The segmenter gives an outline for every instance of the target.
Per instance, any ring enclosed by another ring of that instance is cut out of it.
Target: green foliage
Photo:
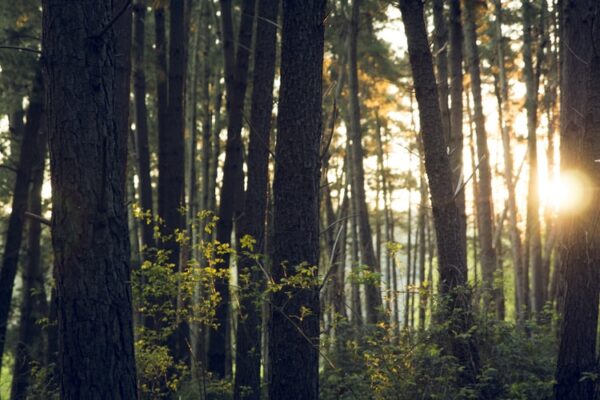
[[[167,342],[183,321],[208,328],[215,325],[214,317],[215,309],[220,299],[215,287],[215,281],[228,275],[228,270],[218,270],[216,266],[222,259],[223,255],[234,253],[229,245],[210,240],[192,244],[187,230],[180,230],[170,233],[161,231],[162,220],[158,217],[151,218],[151,214],[142,210],[138,207],[134,207],[134,216],[144,223],[154,225],[154,238],[159,247],[144,249],[145,259],[139,269],[133,273],[132,282],[135,310],[141,320],[147,323],[136,325],[136,359],[141,392],[152,398],[159,398],[165,395],[165,388],[174,393],[181,389],[184,381],[190,380],[191,370],[185,365],[175,364]],[[174,242],[189,254],[200,254],[199,260],[190,257],[184,268],[177,269],[170,259],[170,250],[163,249]],[[201,229],[210,235],[216,225],[217,218],[211,213],[201,211],[193,221],[194,229]]]
[[[556,341],[551,325],[531,323],[525,327],[517,327],[512,323],[494,320],[482,321],[466,334],[478,342],[482,368],[476,384],[470,387],[459,387],[459,376],[463,368],[453,356],[446,353],[441,345],[447,335],[447,326],[452,324],[447,321],[420,332],[402,330],[387,324],[380,324],[376,327],[351,328],[346,321],[337,321],[335,344],[325,339],[324,344],[329,351],[328,356],[333,361],[334,367],[324,367],[321,378],[321,398],[325,400],[342,399],[432,399],[457,400],[482,398],[542,400],[551,398],[555,363]]]
[[[10,391],[11,387],[14,358],[10,352],[5,352],[3,357],[2,368],[0,372],[0,399],[9,398]]]

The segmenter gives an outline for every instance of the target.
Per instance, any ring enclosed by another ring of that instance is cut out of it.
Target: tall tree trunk
[[[238,263],[239,276],[245,275],[250,279],[238,279],[242,283],[239,290],[240,306],[236,339],[236,369],[234,385],[234,399],[259,400],[261,395],[260,374],[261,342],[261,313],[262,305],[255,293],[265,291],[265,275],[252,257],[243,257],[243,251],[250,251],[259,255],[265,252],[264,244],[269,176],[268,172],[271,125],[276,56],[276,23],[278,16],[279,0],[259,0],[257,21],[250,123],[250,136],[248,154],[248,182],[245,197],[244,211],[239,220],[239,238],[249,235],[255,239],[256,243],[253,249],[240,249],[242,255]]]
[[[477,201],[477,214],[480,219],[479,228],[479,236],[481,248],[482,286],[482,293],[486,312],[490,310],[491,301],[499,302],[500,298],[492,298],[494,286],[494,275],[496,267],[496,254],[493,244],[493,213],[491,171],[485,124],[485,117],[483,111],[479,51],[477,46],[476,25],[476,0],[466,0],[465,5],[466,24],[465,37],[469,60],[469,69],[474,108],[474,117],[477,140],[477,153],[479,165],[479,197]]]
[[[518,226],[518,210],[515,191],[516,183],[514,179],[512,149],[509,124],[504,114],[504,110],[509,104],[508,88],[504,57],[504,49],[502,41],[502,10],[500,0],[494,0],[495,24],[495,39],[497,48],[498,76],[498,83],[496,93],[498,105],[498,115],[502,140],[504,157],[504,172],[508,196],[509,231],[511,244],[511,256],[514,270],[515,286],[515,302],[516,316],[517,320],[522,322],[526,317],[528,311],[526,306],[528,303],[526,299],[527,295],[524,285],[526,281],[524,277],[526,270],[523,264],[523,254],[521,238]]]
[[[30,103],[27,112],[27,123],[24,128],[16,176],[11,206],[12,210],[8,221],[2,261],[2,267],[0,271],[0,369],[5,345],[8,320],[22,241],[25,217],[25,212],[28,206],[29,190],[32,170],[35,162],[35,152],[30,150],[35,148],[38,135],[39,135],[42,116],[44,91],[41,73],[37,73],[33,83],[31,95],[29,99]]]
[[[420,190],[420,201],[418,213],[419,251],[419,329],[424,330],[425,324],[428,293],[427,288],[425,284],[426,280],[425,269],[425,260],[426,246],[425,229],[427,206],[427,192],[428,192],[426,184],[425,167],[423,162],[423,158],[421,155],[419,164],[420,176],[419,186]],[[422,144],[419,145],[420,152],[422,155]]]
[[[451,137],[450,128],[451,130],[451,120],[450,109],[448,99],[449,95],[448,74],[448,29],[444,12],[444,0],[434,0],[432,5],[433,11],[434,27],[435,31],[433,40],[437,73],[438,92],[440,100],[440,108],[442,119],[443,129],[445,141],[448,147],[450,145]]]
[[[136,399],[137,395],[132,322],[128,231],[125,198],[125,168],[127,147],[131,30],[131,12],[126,1],[111,3],[92,1],[70,4],[55,0],[45,0],[43,4],[43,45],[48,86],[46,100],[53,194],[52,234],[55,259],[55,272],[58,303],[59,353],[61,398],[118,399]]]
[[[360,0],[353,0],[352,7],[352,13],[349,30],[349,41],[348,49],[349,71],[348,87],[349,93],[349,103],[350,135],[352,139],[352,162],[353,166],[352,193],[356,198],[359,227],[361,264],[365,266],[370,272],[375,273],[379,266],[373,245],[373,240],[365,194],[365,184],[363,160],[364,155],[362,143],[362,133],[360,119],[360,108],[358,94],[358,76],[357,53],[360,7]],[[373,324],[385,319],[379,284],[379,279],[376,283],[370,280],[365,285],[366,311],[367,322]]]
[[[533,287],[533,311],[538,314],[542,311],[545,301],[544,278],[543,279],[539,208],[538,171],[537,152],[537,119],[538,97],[539,75],[535,75],[534,71],[532,35],[533,25],[533,6],[529,0],[524,0],[523,5],[523,42],[524,74],[527,91],[525,106],[527,111],[528,143],[529,175],[527,206],[527,223],[526,234],[528,245],[528,268],[532,271]],[[537,64],[541,63],[540,54],[538,54]],[[542,44],[538,44],[539,48],[543,53]]]
[[[41,222],[33,218],[29,220],[27,246],[28,255],[22,275],[23,284],[22,291],[22,302],[20,307],[19,336],[16,348],[10,399],[19,400],[27,398],[27,392],[31,379],[31,371],[33,364],[43,365],[44,345],[44,338],[42,329],[38,321],[48,316],[48,310],[44,285],[44,274],[41,262],[41,249],[40,245],[41,233]],[[46,132],[42,129],[37,136],[35,145],[31,152],[33,156],[32,182],[29,198],[29,211],[33,214],[42,215],[42,199],[41,194],[44,177],[44,164],[46,152]],[[35,99],[31,96],[30,101],[36,102],[35,108],[40,106],[41,96]],[[41,115],[41,108],[38,109]]]
[[[358,333],[358,328],[363,325],[363,319],[361,295],[359,281],[360,268],[359,267],[359,255],[358,220],[357,216],[358,212],[357,200],[355,196],[351,196],[350,203],[350,216],[349,220],[351,237],[351,251],[350,256],[352,277],[351,284],[352,325],[355,329],[355,333]],[[352,144],[349,139],[347,142],[346,168],[347,186],[351,191],[352,186],[353,168],[351,157],[352,149]]]
[[[224,48],[225,78],[227,97],[226,101],[228,114],[227,141],[219,208],[216,237],[217,241],[224,244],[230,243],[234,220],[237,220],[243,208],[244,188],[243,162],[244,152],[241,134],[243,123],[243,114],[250,54],[252,43],[252,31],[254,19],[255,0],[250,0],[242,2],[240,25],[238,36],[238,42],[234,58],[233,37],[233,26],[231,12],[231,0],[222,0],[221,5],[221,16]],[[208,353],[209,370],[219,377],[224,377],[226,373],[226,344],[229,333],[226,327],[230,312],[229,278],[225,271],[229,271],[229,254],[223,254],[223,262],[217,266],[223,276],[217,278],[216,289],[220,297],[220,301],[216,308],[215,316],[217,328],[211,331]]]
[[[460,241],[459,211],[454,198],[449,158],[446,151],[431,52],[428,45],[422,1],[418,0],[400,0],[400,6],[407,38],[409,55],[419,111],[425,159],[425,166],[428,178],[438,247],[438,258],[440,278],[440,293],[446,298],[440,308],[440,318],[446,320],[451,326],[446,350],[455,356],[464,368],[460,374],[460,382],[464,385],[474,384],[479,370],[479,360],[478,351],[472,338],[465,338],[461,335],[470,330],[472,323],[470,297],[465,288],[467,284],[467,271]]]
[[[407,230],[406,257],[406,282],[404,316],[404,329],[408,329],[410,322],[410,298],[411,294],[410,281],[411,273],[413,268],[412,261],[412,254],[413,248],[412,239],[413,235],[412,220],[412,177],[411,154],[409,154],[409,165],[410,167],[408,172],[409,176],[408,191],[407,218],[407,224],[406,222]]]
[[[279,98],[275,172],[273,187],[274,197],[273,279],[276,284],[280,284],[286,273],[293,276],[317,265],[319,254],[319,204],[321,119],[325,0],[298,2],[283,2],[283,15],[281,69],[281,84]],[[289,286],[272,294],[272,315],[269,333],[269,349],[271,373],[269,379],[269,399],[315,400],[319,397],[318,380],[319,313],[319,293],[317,281],[306,287]],[[311,277],[316,279],[316,269],[311,269]]]
[[[140,207],[148,215],[142,223],[142,242],[143,246],[150,247],[154,246],[153,233],[153,223],[147,223],[147,220],[153,221],[153,199],[150,172],[150,157],[148,133],[147,110],[145,101],[146,97],[146,81],[144,68],[145,38],[145,24],[146,0],[137,0],[133,9],[134,13],[132,58],[133,78],[133,87],[135,103],[134,118],[135,116],[136,147],[137,153],[140,201]]]
[[[463,33],[461,19],[461,4],[460,0],[450,0],[450,25],[449,29],[450,45],[450,95],[451,99],[450,122],[450,135],[449,150],[451,166],[453,173],[453,182],[455,189],[456,202],[459,209],[459,222],[461,226],[460,234],[463,241],[463,252],[465,256],[464,264],[467,265],[467,238],[466,240],[467,223],[465,197],[465,190],[463,180],[463,173],[464,169],[463,162],[463,99]]]
[[[598,267],[600,260],[600,251],[597,247],[600,237],[597,221],[600,216],[599,198],[597,188],[600,183],[600,174],[596,162],[600,149],[600,56],[593,46],[600,41],[600,29],[596,22],[600,16],[600,8],[597,1],[582,1],[566,0],[564,4],[563,35],[564,47],[570,51],[564,51],[561,91],[561,176],[572,174],[576,170],[587,201],[578,210],[562,210],[559,223],[561,227],[560,249],[565,277],[565,296],[554,392],[555,397],[562,400],[581,399],[594,399],[596,383],[585,374],[597,370],[596,349],[599,292]],[[569,110],[582,110],[575,113]]]

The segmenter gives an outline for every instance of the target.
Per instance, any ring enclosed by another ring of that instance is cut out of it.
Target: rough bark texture
[[[483,111],[479,52],[477,45],[476,27],[476,0],[467,0],[465,4],[466,26],[465,32],[466,46],[468,50],[469,64],[469,72],[472,82],[471,86],[473,98],[477,151],[479,166],[479,196],[477,200],[477,214],[480,220],[479,227],[479,235],[481,250],[480,254],[481,260],[484,303],[488,311],[491,300],[499,301],[500,299],[492,294],[494,287],[494,275],[496,267],[496,252],[493,246],[493,213],[492,194],[491,171],[485,126],[485,117]]]
[[[49,136],[53,200],[52,232],[55,261],[59,338],[59,362],[62,399],[137,399],[132,321],[128,232],[125,199],[125,169],[127,144],[130,60],[128,50],[131,44],[131,10],[124,7],[127,1],[108,2],[86,1],[71,3],[55,0],[43,1],[43,43],[47,82],[46,106]],[[111,21],[122,11],[118,20]]]
[[[460,0],[450,0],[450,10],[449,43],[450,49],[449,53],[450,61],[450,95],[451,99],[450,120],[450,134],[449,151],[451,166],[453,174],[453,183],[455,190],[456,202],[459,209],[459,221],[461,229],[460,233],[463,243],[465,258],[465,266],[467,263],[467,241],[466,237],[467,223],[465,199],[465,193],[463,171],[463,96],[463,30],[461,20],[461,4]]]
[[[256,254],[264,254],[266,215],[269,177],[268,168],[276,56],[276,24],[279,7],[279,0],[259,0],[257,21],[250,123],[250,135],[248,155],[248,182],[245,197],[244,211],[239,221],[239,236],[251,235],[257,242],[252,252]],[[240,285],[240,312],[238,316],[236,358],[236,369],[234,385],[234,399],[259,400],[261,395],[260,378],[261,336],[261,315],[262,303],[256,298],[256,294],[265,291],[265,275],[252,258],[242,257],[239,261],[238,268],[239,274],[248,276],[249,280],[239,280],[247,283]],[[242,252],[251,250],[241,248]]]
[[[432,6],[433,10],[434,30],[434,42],[435,61],[437,72],[438,93],[440,100],[440,108],[445,140],[448,147],[450,144],[450,138],[451,120],[450,109],[448,99],[449,94],[448,75],[448,27],[446,22],[446,18],[444,14],[444,0],[434,0]]]
[[[433,215],[438,247],[438,258],[440,278],[440,292],[444,297],[441,307],[442,318],[452,325],[446,349],[455,356],[464,367],[460,377],[463,384],[474,384],[479,366],[479,357],[477,349],[472,339],[463,339],[456,336],[468,331],[472,324],[469,292],[467,288],[467,271],[460,243],[459,211],[454,198],[450,163],[445,144],[432,58],[428,45],[422,2],[418,0],[401,0],[400,5],[407,38],[410,61],[418,105],[425,158],[425,166],[428,177]]]
[[[234,220],[238,218],[243,208],[244,188],[243,162],[244,151],[241,133],[243,122],[243,115],[252,37],[252,30],[254,18],[255,0],[242,1],[242,5],[240,26],[238,34],[238,43],[234,60],[233,35],[233,26],[231,14],[231,0],[221,0],[221,19],[222,23],[225,64],[225,79],[227,94],[226,102],[228,115],[227,138],[218,216],[216,238],[219,243],[230,243]],[[229,254],[224,254],[223,262],[218,265],[218,269],[227,276],[217,278],[216,289],[221,298],[216,308],[215,317],[218,329],[211,330],[208,352],[208,366],[210,371],[221,377],[225,376],[226,370],[225,356],[228,331],[227,325],[230,313],[229,309],[230,305],[229,282],[228,275],[225,271],[229,271]]]
[[[600,40],[600,30],[597,24],[600,11],[597,1],[568,0],[564,2],[563,37],[565,49],[570,49],[563,54],[561,117],[561,174],[576,170],[585,175],[589,181],[581,183],[589,202],[586,206],[572,212],[563,211],[559,220],[561,235],[558,248],[563,265],[565,294],[556,374],[555,397],[562,400],[593,399],[596,384],[593,379],[586,378],[584,373],[597,370],[596,349],[598,310],[598,266],[600,262],[600,252],[597,245],[600,239],[600,208],[598,198],[598,186],[600,182],[600,173],[596,161],[600,152],[600,55],[594,51],[594,44]]]
[[[163,154],[163,166],[161,170],[159,157],[159,214],[165,221],[166,234],[172,235],[177,229],[183,229],[185,220],[180,207],[185,206],[184,192],[185,182],[185,164],[184,159],[185,147],[184,92],[185,94],[186,52],[185,6],[183,0],[171,0],[169,10],[169,58],[168,81],[168,104],[166,117],[167,123],[166,129],[159,141],[161,146],[165,146]],[[169,346],[176,360],[189,360],[188,341],[189,327],[186,321],[178,320],[176,330],[169,342]],[[180,272],[186,269],[187,260],[180,257],[181,249],[174,237],[166,243],[165,248],[171,252],[169,262],[175,265]],[[173,299],[176,308],[180,308],[179,300]]]
[[[352,150],[351,157],[353,177],[352,182],[352,193],[356,200],[358,214],[361,264],[371,272],[377,272],[379,264],[374,251],[372,230],[369,221],[369,215],[366,201],[363,159],[362,133],[360,119],[360,108],[358,94],[359,89],[358,82],[357,47],[360,11],[360,0],[353,0],[352,7],[352,15],[349,30],[349,43],[348,47],[349,73],[348,79],[349,101],[350,135],[352,139]],[[365,284],[366,318],[368,323],[376,323],[385,319],[378,279],[377,281],[370,280]]]
[[[41,122],[43,105],[43,84],[41,74],[37,74],[32,89],[29,106],[27,112],[27,123],[24,129],[14,188],[11,206],[12,210],[8,222],[2,262],[2,268],[0,272],[0,368],[5,345],[7,326],[10,310],[14,283],[18,265],[24,227],[25,213],[28,205],[29,189],[32,170],[35,160],[35,152],[30,150],[35,148]]]
[[[41,263],[41,251],[40,247],[41,229],[41,224],[39,220],[31,218],[28,223],[27,258],[22,274],[22,302],[20,307],[19,336],[14,355],[15,359],[14,364],[10,400],[23,400],[27,398],[27,390],[29,386],[32,366],[33,361],[43,366],[44,340],[39,320],[47,317],[47,307],[46,294],[44,288],[44,275]],[[42,215],[42,203],[41,192],[43,183],[46,146],[46,135],[43,129],[36,136],[36,143],[30,151],[33,155],[32,183],[29,198],[29,212],[36,215]],[[37,112],[41,113],[42,93],[36,93],[37,98],[30,97],[30,101],[38,108]],[[41,82],[36,84],[41,86]]]
[[[283,16],[281,70],[281,85],[279,99],[275,173],[273,188],[274,199],[273,278],[277,284],[286,276],[294,276],[307,268],[317,266],[319,255],[319,204],[321,119],[325,0],[304,1],[283,1]],[[269,399],[316,400],[319,394],[318,385],[319,310],[319,292],[317,283],[313,282],[305,287],[289,286],[272,294],[272,316],[269,329],[269,352],[270,358]],[[316,279],[316,267],[309,276]]]

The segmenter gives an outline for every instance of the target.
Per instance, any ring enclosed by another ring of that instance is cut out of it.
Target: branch
[[[26,211],[24,214],[26,216],[43,224],[50,227],[51,225],[51,221],[39,215],[31,213]]]
[[[41,54],[43,53],[39,50],[30,48],[16,46],[2,45],[1,47],[0,45],[0,49],[4,49],[13,50],[24,52],[28,52],[37,54]]]

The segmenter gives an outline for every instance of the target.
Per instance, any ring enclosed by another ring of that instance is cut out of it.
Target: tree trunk
[[[600,216],[600,209],[597,188],[600,183],[600,175],[596,162],[600,149],[600,56],[594,49],[594,44],[600,41],[600,27],[595,23],[600,16],[600,8],[597,1],[582,1],[566,0],[564,4],[563,35],[564,47],[570,51],[564,51],[561,91],[561,176],[572,174],[577,170],[578,184],[584,192],[585,200],[577,210],[562,210],[559,222],[561,228],[560,249],[565,277],[565,296],[554,392],[556,398],[561,400],[580,399],[593,399],[596,383],[585,374],[597,370],[596,349],[599,292],[598,281],[598,266],[600,262],[600,251],[597,247],[600,237],[597,221]],[[572,112],[568,110],[582,110],[582,112]]]
[[[438,258],[440,278],[440,292],[445,299],[440,307],[441,318],[451,325],[446,350],[455,356],[464,368],[460,373],[460,384],[470,385],[475,383],[479,368],[479,356],[474,341],[469,335],[466,339],[460,336],[469,331],[472,325],[470,298],[467,286],[467,270],[462,252],[459,221],[459,211],[454,198],[449,158],[446,151],[431,52],[428,45],[422,2],[418,0],[400,0],[400,7],[406,32],[410,61],[418,105],[425,158],[425,166],[428,178],[438,247]]]
[[[145,32],[145,24],[146,0],[137,0],[133,9],[134,13],[132,58],[133,66],[133,87],[135,103],[135,110],[134,115],[136,138],[136,144],[138,167],[140,208],[146,213],[149,213],[142,223],[142,245],[146,247],[153,247],[154,243],[153,236],[154,232],[152,223],[147,223],[148,220],[153,221],[153,199],[150,172],[150,154],[149,147],[146,99],[146,83],[144,67]]]
[[[493,244],[493,213],[491,172],[485,125],[485,117],[483,111],[479,51],[477,46],[476,25],[476,5],[475,0],[467,0],[465,4],[466,26],[465,37],[469,60],[469,69],[474,108],[474,117],[477,140],[477,153],[479,165],[479,196],[477,200],[477,214],[480,219],[479,228],[479,236],[481,248],[482,286],[483,301],[486,312],[490,311],[491,303],[501,301],[498,297],[493,295],[494,285],[494,275],[496,267],[496,254]]]
[[[238,37],[238,43],[234,60],[233,35],[233,26],[231,12],[231,0],[222,0],[221,5],[221,15],[223,36],[225,71],[225,79],[227,94],[226,102],[228,115],[227,138],[223,175],[216,233],[216,238],[219,243],[226,244],[230,243],[234,220],[237,220],[243,208],[244,186],[243,163],[244,152],[241,134],[243,123],[243,114],[250,54],[252,43],[252,30],[254,19],[255,0],[242,1],[241,19]],[[224,377],[226,373],[226,340],[228,336],[227,323],[229,316],[230,299],[228,274],[224,271],[229,271],[229,254],[224,254],[222,263],[217,266],[218,270],[225,275],[217,278],[216,289],[221,298],[216,308],[215,317],[217,328],[210,332],[210,341],[208,351],[209,370],[219,377]]]
[[[496,95],[498,104],[498,115],[502,140],[504,157],[504,172],[508,196],[509,231],[511,244],[511,254],[514,271],[515,283],[515,307],[517,320],[521,322],[525,319],[528,312],[526,305],[526,291],[524,285],[526,281],[524,277],[526,270],[523,264],[523,254],[521,238],[518,226],[518,210],[515,191],[516,183],[514,179],[512,150],[509,124],[504,115],[504,110],[509,104],[507,80],[504,57],[504,49],[502,41],[502,12],[500,0],[494,0],[495,12],[495,37],[497,49],[498,75],[498,87]]]
[[[529,175],[527,205],[527,222],[526,235],[528,243],[529,264],[528,268],[532,271],[533,287],[533,310],[536,314],[542,311],[545,301],[545,295],[543,279],[539,209],[538,173],[536,128],[537,130],[538,80],[534,74],[532,43],[533,15],[532,5],[530,1],[526,0],[523,3],[523,42],[524,74],[527,91],[525,106],[527,111],[528,141]],[[537,63],[542,62],[538,58]]]
[[[321,119],[325,0],[299,2],[283,1],[283,15],[281,69],[281,84],[279,98],[275,172],[273,187],[274,199],[274,225],[272,277],[276,284],[282,284],[282,280],[288,273],[291,278],[299,273],[306,274],[307,278],[316,279],[319,250],[319,207]],[[302,287],[285,284],[283,290],[274,292],[272,298],[272,314],[269,332],[269,349],[271,373],[269,379],[269,399],[316,400],[319,395],[318,381],[319,369],[319,298],[318,281],[312,282]]]
[[[115,4],[93,1],[65,5],[63,1],[47,0],[43,2],[43,45],[48,86],[46,100],[53,195],[52,235],[55,258],[55,272],[58,303],[59,354],[61,399],[136,399],[137,395],[132,322],[128,231],[125,198],[125,168],[127,147],[131,30],[131,13],[124,0]],[[109,24],[119,12],[120,18]]]
[[[451,141],[451,117],[448,99],[449,95],[448,74],[448,28],[446,23],[446,19],[444,15],[444,0],[434,0],[432,6],[433,10],[434,28],[434,44],[435,60],[437,71],[437,80],[438,92],[440,100],[440,108],[442,119],[443,129],[446,145],[449,146]]]
[[[466,237],[467,225],[464,180],[463,173],[464,169],[463,162],[463,56],[463,35],[461,19],[461,4],[460,0],[450,0],[450,27],[449,31],[450,39],[450,95],[451,99],[450,120],[450,134],[449,151],[451,166],[453,173],[453,182],[455,189],[456,202],[459,209],[459,222],[461,226],[460,234],[463,241],[463,252],[465,256],[464,264],[468,266],[467,259],[467,241]]]
[[[241,256],[238,263],[240,308],[236,339],[236,370],[234,384],[234,399],[259,400],[261,393],[260,370],[261,348],[261,313],[262,303],[255,293],[265,291],[265,279],[264,274],[253,258],[243,256],[244,251],[259,255],[265,254],[265,231],[269,177],[268,171],[276,55],[276,23],[278,16],[279,0],[259,0],[257,21],[250,123],[250,136],[248,154],[248,182],[245,197],[244,211],[239,220],[239,238],[249,235],[257,241],[253,249],[244,248],[238,245]],[[249,280],[241,279],[245,275]]]
[[[352,151],[351,160],[353,165],[352,194],[356,198],[359,227],[360,253],[360,262],[372,273],[376,273],[379,264],[376,258],[370,224],[365,192],[365,184],[363,160],[364,155],[362,143],[362,133],[360,119],[360,108],[358,94],[358,78],[357,49],[360,9],[360,0],[353,0],[352,7],[352,15],[349,30],[349,44],[348,48],[349,72],[348,86],[349,98],[350,137],[352,138]],[[379,278],[375,281],[370,278],[365,285],[366,313],[367,322],[373,324],[385,319],[384,315],[379,283]]]
[[[22,275],[23,284],[22,291],[22,302],[20,308],[19,331],[19,338],[16,348],[10,399],[15,400],[26,399],[31,377],[31,369],[34,362],[43,366],[44,346],[44,339],[42,329],[38,321],[48,316],[48,310],[44,285],[44,273],[42,268],[40,243],[41,235],[41,222],[33,218],[28,221],[28,240],[27,251],[28,255]],[[46,132],[43,130],[36,132],[36,142],[31,152],[33,156],[32,183],[29,198],[29,211],[36,215],[42,215],[42,199],[41,194],[44,175],[44,164],[46,152]],[[31,96],[30,100],[41,114],[41,96],[35,99]]]
[[[427,192],[428,192],[426,184],[425,167],[421,156],[419,164],[420,175],[419,173],[420,181],[419,185],[420,191],[420,201],[418,213],[419,251],[419,329],[424,331],[425,325],[427,300],[428,298],[428,293],[426,285],[425,264],[426,243],[425,234],[425,221],[427,209]],[[421,155],[422,155],[422,144],[419,145]],[[431,286],[431,281],[427,283]]]
[[[29,150],[35,148],[39,136],[42,116],[44,91],[41,73],[37,73],[33,83],[31,96],[29,98],[30,102],[27,112],[27,123],[24,128],[16,176],[11,206],[12,210],[8,221],[2,263],[2,267],[0,271],[0,369],[2,364],[2,360],[6,339],[6,335],[15,279],[17,271],[22,240],[25,217],[25,212],[28,206],[29,190],[32,170],[35,162],[35,152]]]

